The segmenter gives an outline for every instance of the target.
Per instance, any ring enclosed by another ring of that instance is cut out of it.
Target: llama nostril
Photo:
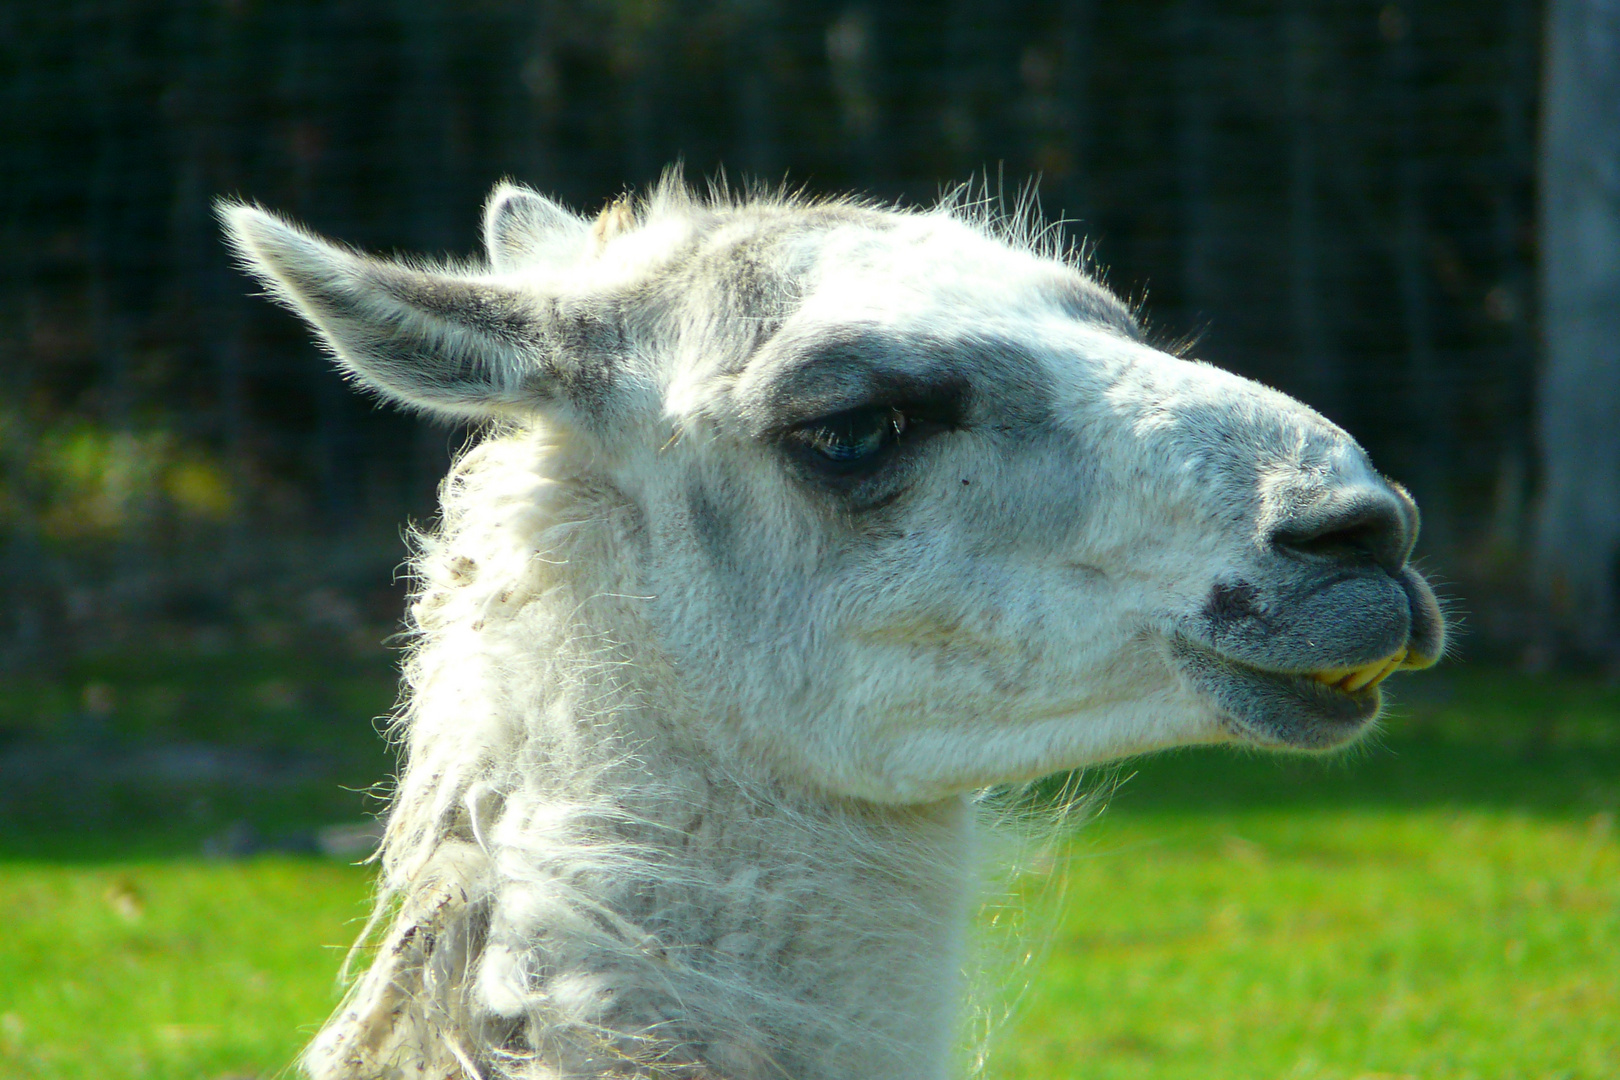
[[[1270,536],[1274,547],[1292,555],[1343,562],[1371,562],[1394,574],[1404,566],[1415,538],[1410,518],[1397,498],[1382,494],[1367,496],[1305,511],[1276,527]]]

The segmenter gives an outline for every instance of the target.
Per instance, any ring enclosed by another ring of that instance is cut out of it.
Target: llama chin
[[[975,791],[1166,747],[1219,741],[1313,750],[1352,740],[1375,720],[1383,677],[1436,662],[1446,641],[1439,605],[1410,562],[1417,509],[1345,432],[1290,397],[1152,347],[1128,308],[1042,236],[960,195],[927,212],[782,197],[700,198],[668,180],[642,202],[617,202],[594,224],[523,187],[498,187],[485,214],[486,265],[438,267],[364,257],[246,205],[222,206],[227,231],[246,268],[311,325],[343,371],[363,389],[404,407],[487,425],[442,485],[442,519],[417,537],[401,775],[387,824],[370,965],[303,1058],[311,1076],[581,1080],[588,1077],[937,1080],[948,1073],[977,868]]]

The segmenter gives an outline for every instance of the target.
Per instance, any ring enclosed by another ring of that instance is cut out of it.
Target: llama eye
[[[897,409],[885,406],[857,409],[813,421],[789,433],[790,438],[829,463],[840,466],[856,466],[871,461],[889,447],[898,443],[907,426],[906,416]]]

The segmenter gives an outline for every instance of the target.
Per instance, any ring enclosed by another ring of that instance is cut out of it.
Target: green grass
[[[1312,808],[1190,814],[1159,812],[1109,814],[1075,843],[1068,887],[1046,964],[1036,973],[1027,1006],[997,1042],[992,1075],[1008,1078],[1322,1078],[1612,1078],[1620,1075],[1620,855],[1610,814],[1563,822],[1511,811],[1458,809]]]
[[[1325,761],[1219,751],[1182,752],[1134,763],[1105,814],[1069,839],[1055,871],[1022,878],[1032,931],[992,951],[1045,954],[1006,973],[1013,1018],[995,1027],[989,1076],[1002,1080],[1150,1077],[1207,1080],[1511,1080],[1613,1080],[1620,1072],[1620,690],[1595,681],[1459,669],[1409,680],[1385,733],[1353,754]],[[0,1078],[215,1079],[276,1074],[334,1003],[341,948],[356,934],[370,884],[368,871],[308,858],[269,857],[214,863],[197,856],[199,840],[222,821],[250,819],[264,830],[356,814],[358,796],[292,790],[269,793],[214,791],[201,811],[192,798],[135,793],[97,822],[0,821],[0,1067]],[[275,658],[219,659],[164,723],[192,738],[256,745],[343,721],[355,730],[320,729],[356,783],[381,776],[365,718],[385,709],[392,695],[384,666],[340,668],[355,699],[348,720],[293,715],[279,689],[213,727],[201,713],[212,694],[235,698],[278,677],[303,687],[323,677],[321,664],[277,675]],[[162,663],[129,664],[115,674],[109,665],[54,690],[43,681],[9,698],[14,727],[21,699],[79,701],[85,679],[107,680],[119,702],[141,702],[141,687],[182,679]],[[119,709],[107,724],[138,726]],[[281,716],[293,733],[266,731]]]
[[[342,948],[354,937],[369,888],[369,874],[359,868],[305,860],[265,858],[230,864],[185,860],[98,865],[0,864],[0,909],[6,913],[7,931],[0,935],[0,1075],[12,1080],[258,1077],[287,1065],[334,1004]]]

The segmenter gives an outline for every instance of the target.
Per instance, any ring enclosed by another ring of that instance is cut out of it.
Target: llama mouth
[[[1325,669],[1309,673],[1308,677],[1333,688],[1349,693],[1355,693],[1365,689],[1375,687],[1390,675],[1404,667],[1415,667],[1409,660],[1410,649],[1403,647],[1393,655],[1358,667]]]
[[[1428,666],[1404,648],[1387,657],[1351,668],[1326,668],[1300,673],[1270,671],[1240,662],[1182,637],[1172,641],[1172,651],[1182,672],[1195,690],[1212,704],[1228,729],[1243,741],[1262,746],[1303,750],[1327,750],[1346,744],[1365,732],[1382,708],[1381,682],[1396,670]]]

